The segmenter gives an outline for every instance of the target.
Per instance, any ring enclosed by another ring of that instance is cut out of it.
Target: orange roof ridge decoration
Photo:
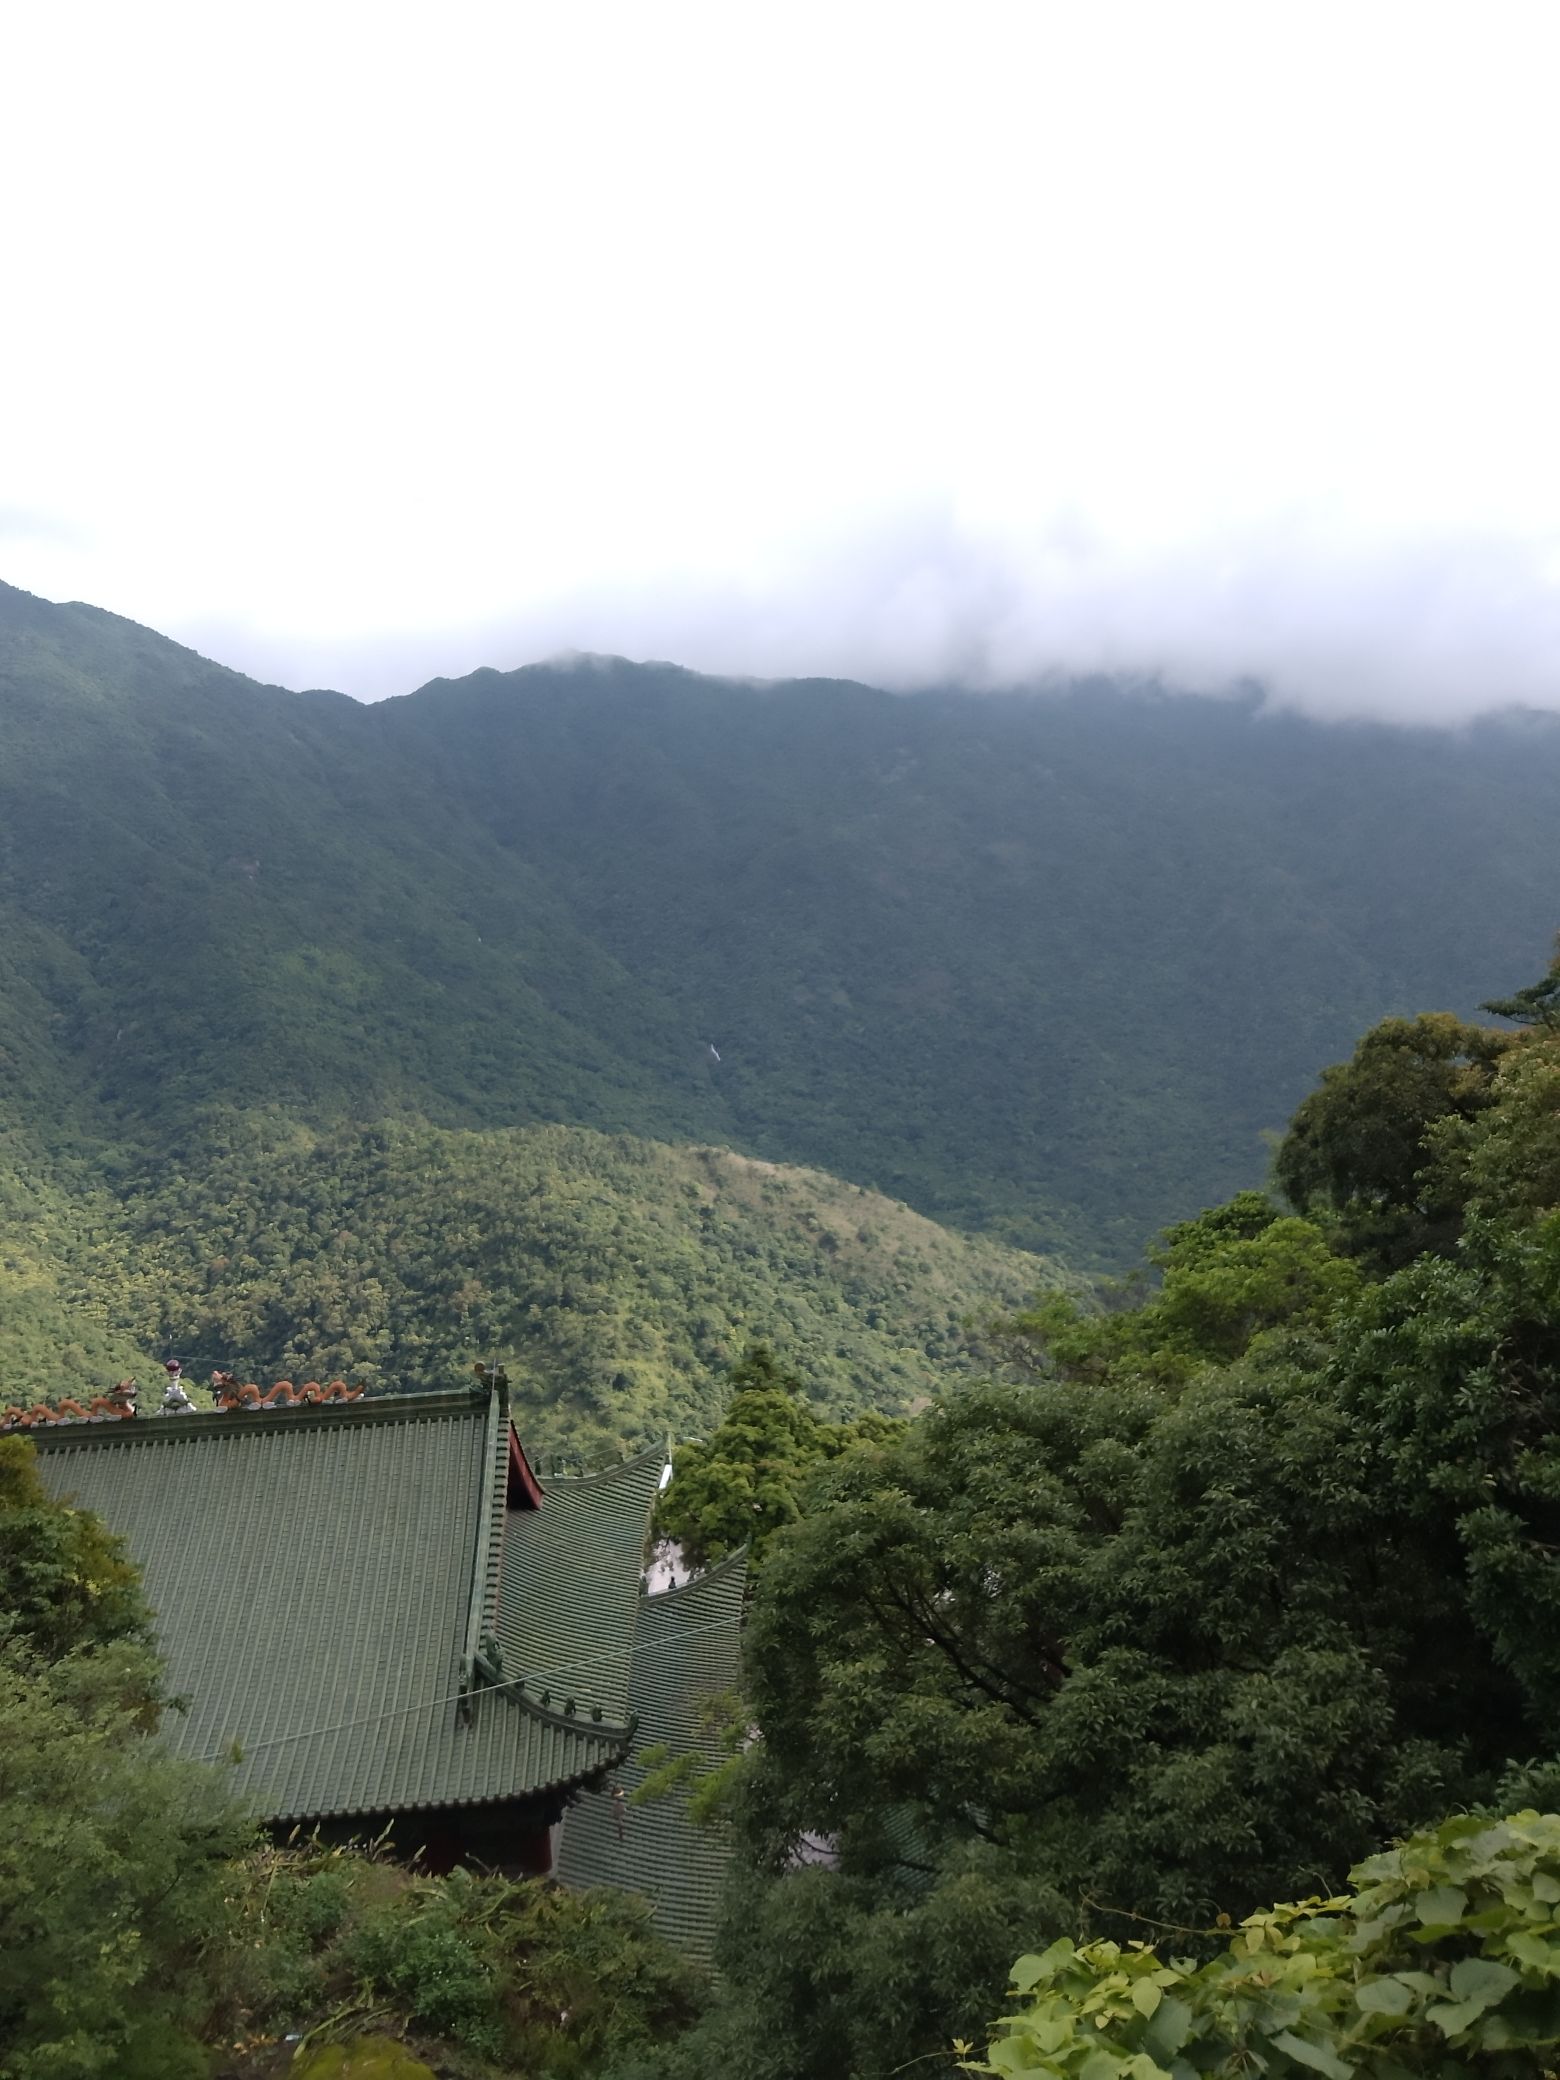
[[[138,1416],[136,1380],[120,1380],[110,1392],[82,1399],[67,1396],[54,1403],[43,1401],[0,1408],[0,1433],[49,1429],[63,1425],[120,1421]],[[256,1382],[241,1382],[236,1374],[216,1370],[211,1377],[218,1412],[277,1409],[357,1402],[368,1393],[365,1385],[350,1386],[338,1377],[325,1385],[311,1379],[300,1387],[285,1378],[264,1391]]]
[[[300,1388],[285,1378],[263,1392],[256,1382],[240,1382],[235,1374],[216,1370],[211,1377],[218,1410],[261,1409],[333,1402],[350,1402],[361,1398],[367,1390],[364,1386],[349,1387],[339,1378],[322,1387],[317,1381],[308,1381]]]
[[[54,1404],[39,1401],[30,1406],[16,1406],[0,1409],[0,1434],[77,1422],[99,1422],[136,1417],[137,1383],[132,1379],[119,1381],[110,1393],[93,1397],[85,1403],[69,1396]]]

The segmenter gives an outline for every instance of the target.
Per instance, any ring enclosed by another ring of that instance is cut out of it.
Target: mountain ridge
[[[321,1124],[386,1116],[469,1130],[561,1122],[735,1149],[873,1185],[937,1218],[1087,1262],[1130,1262],[1153,1229],[1262,1176],[1264,1147],[1321,1067],[1379,1015],[1430,1001],[1466,1010],[1532,967],[1560,908],[1549,834],[1560,806],[1560,730],[1525,719],[1470,724],[1452,736],[1373,723],[1323,724],[1255,705],[1097,682],[1033,695],[897,694],[842,680],[748,682],[598,656],[439,679],[382,703],[262,686],[122,617],[0,590],[0,1093],[16,1116],[157,1151],[197,1139],[208,1114],[280,1103]]]

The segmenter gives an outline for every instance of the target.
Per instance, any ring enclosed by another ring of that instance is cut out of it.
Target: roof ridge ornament
[[[265,1391],[255,1382],[242,1382],[236,1373],[217,1370],[210,1374],[217,1412],[250,1411],[356,1402],[368,1392],[365,1384],[350,1386],[339,1377],[324,1385],[312,1379],[299,1386],[284,1378]],[[122,1379],[107,1393],[80,1399],[67,1396],[52,1404],[41,1400],[29,1405],[0,1407],[0,1434],[84,1423],[99,1423],[136,1417],[139,1389],[135,1379]],[[177,1361],[169,1361],[167,1389],[159,1413],[196,1414],[196,1410],[175,1367]]]
[[[134,1379],[123,1379],[107,1394],[93,1397],[85,1404],[72,1397],[65,1397],[55,1404],[39,1401],[30,1406],[17,1406],[0,1409],[0,1435],[15,1430],[28,1430],[78,1422],[97,1422],[134,1418],[137,1413],[138,1386]]]
[[[363,1383],[351,1388],[341,1379],[333,1379],[326,1387],[311,1379],[298,1388],[290,1380],[282,1379],[263,1392],[255,1382],[240,1382],[236,1374],[219,1370],[210,1375],[218,1412],[237,1409],[262,1410],[311,1404],[357,1401],[367,1391]]]

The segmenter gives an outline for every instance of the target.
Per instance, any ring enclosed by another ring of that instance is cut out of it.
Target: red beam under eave
[[[508,1476],[506,1496],[507,1506],[512,1509],[532,1509],[542,1507],[543,1491],[529,1464],[512,1423],[509,1430]]]

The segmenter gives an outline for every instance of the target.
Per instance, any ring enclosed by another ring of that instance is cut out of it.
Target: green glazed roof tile
[[[579,1585],[570,1631],[558,1576],[585,1535],[567,1503],[555,1538],[541,1528],[551,1510],[508,1512],[501,1506],[507,1420],[495,1428],[485,1395],[402,1396],[324,1410],[137,1419],[132,1423],[67,1427],[38,1435],[40,1472],[54,1493],[74,1496],[124,1536],[143,1573],[168,1665],[170,1690],[190,1698],[188,1714],[168,1714],[164,1734],[179,1755],[208,1760],[239,1750],[236,1786],[259,1816],[287,1820],[508,1799],[591,1780],[622,1754],[625,1711],[593,1723],[584,1691],[577,1723],[508,1688],[461,1698],[473,1609],[495,1604],[504,1582],[513,1608],[524,1611],[528,1553],[550,1618],[547,1649],[559,1660],[626,1649],[639,1567],[638,1546],[615,1582],[603,1566]],[[620,1554],[624,1535],[615,1528],[609,1550]]]
[[[547,1688],[555,1704],[573,1696],[581,1713],[599,1707],[605,1720],[622,1726],[628,1720],[630,1675],[643,1555],[666,1454],[658,1449],[586,1478],[546,1482],[542,1509],[511,1511],[506,1525],[498,1584],[497,1627],[506,1679],[524,1676],[529,1696]]]
[[[720,1824],[696,1824],[688,1818],[686,1791],[676,1788],[637,1807],[626,1802],[645,1777],[637,1752],[664,1743],[674,1758],[692,1751],[713,1766],[725,1758],[718,1734],[708,1723],[706,1706],[737,1691],[740,1680],[742,1611],[747,1572],[747,1554],[741,1551],[689,1585],[640,1601],[628,1702],[638,1718],[635,1755],[613,1772],[623,1801],[599,1791],[587,1791],[565,1816],[557,1868],[561,1881],[578,1886],[610,1883],[649,1897],[660,1932],[692,1956],[710,1959],[731,1848],[730,1832]]]

